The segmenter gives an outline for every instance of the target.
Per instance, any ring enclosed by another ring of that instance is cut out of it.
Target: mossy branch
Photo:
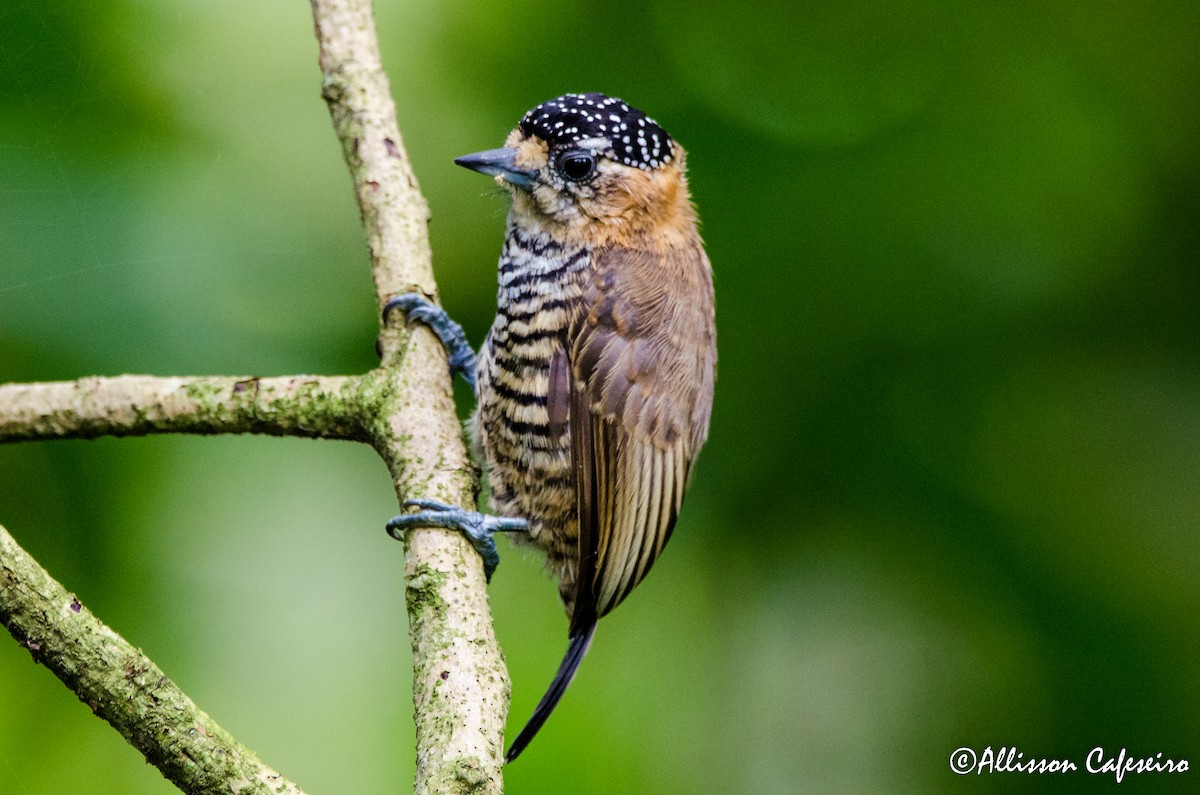
[[[188,793],[300,795],[301,789],[265,765],[253,752],[235,740],[192,702],[153,662],[99,620],[20,548],[6,530],[0,525],[0,621],[34,659],[51,670],[85,705],[115,728],[176,786]]]
[[[417,736],[416,793],[502,792],[503,735],[510,697],[510,681],[492,625],[480,558],[460,534],[424,528],[410,533],[406,539],[407,602],[414,659],[413,689]],[[404,148],[386,75],[382,69],[370,0],[312,0],[325,97],[353,182],[368,240],[379,307],[397,293],[415,291],[436,297],[427,227],[428,210]],[[369,428],[375,447],[390,469],[398,498],[425,497],[473,508],[478,480],[466,450],[454,411],[446,355],[433,335],[423,328],[410,336],[386,327],[380,337],[382,367],[374,373],[380,403]]]
[[[298,376],[270,378],[244,377],[164,377],[125,375],[111,378],[91,377],[69,382],[15,384],[0,385],[0,442],[107,436],[136,436],[154,433],[255,433],[368,441],[359,418],[365,413],[359,404],[361,378]]]
[[[467,454],[455,412],[445,354],[432,334],[393,323],[380,329],[381,366],[361,376],[195,377],[117,376],[68,382],[0,385],[0,442],[171,433],[256,433],[353,440],[371,444],[387,465],[400,501],[417,496],[473,508],[478,478]],[[14,636],[178,785],[189,792],[298,792],[210,720],[147,659],[94,618],[4,535],[0,550],[0,614]],[[431,528],[409,531],[405,540],[409,630],[413,646],[417,793],[501,793],[501,764],[510,688],[503,657],[494,634],[480,558],[459,534]],[[397,293],[415,291],[436,298],[427,231],[428,211],[404,149],[387,80],[382,70],[369,0],[311,0],[325,98],[354,186],[366,234],[379,307]],[[166,721],[161,706],[179,710],[182,723]]]

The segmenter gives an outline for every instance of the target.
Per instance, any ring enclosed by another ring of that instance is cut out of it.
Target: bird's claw
[[[483,561],[485,577],[489,582],[499,562],[499,557],[493,535],[497,532],[519,532],[528,530],[528,523],[523,518],[499,517],[468,510],[435,501],[422,499],[410,499],[405,502],[405,508],[420,508],[417,512],[399,515],[391,519],[387,524],[388,533],[394,538],[402,541],[402,531],[418,527],[436,527],[461,531],[480,555]]]
[[[451,372],[460,374],[474,390],[476,361],[475,355],[468,342],[462,327],[450,318],[444,309],[432,303],[419,293],[405,293],[396,296],[389,300],[382,310],[385,323],[393,311],[402,311],[408,323],[421,322],[437,336],[447,353]]]

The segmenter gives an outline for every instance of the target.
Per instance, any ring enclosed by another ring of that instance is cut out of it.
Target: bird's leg
[[[485,576],[489,582],[499,562],[499,556],[493,536],[494,532],[523,532],[528,530],[528,523],[524,519],[493,516],[429,500],[415,499],[405,501],[405,508],[421,508],[417,512],[399,515],[390,520],[386,526],[390,535],[398,540],[402,539],[402,531],[418,527],[437,527],[461,531],[472,544],[483,560]],[[475,381],[476,357],[461,326],[452,320],[444,310],[417,293],[407,293],[392,297],[382,310],[385,321],[393,310],[404,311],[407,322],[417,321],[425,324],[440,340],[448,355],[451,373],[460,373],[474,391]]]
[[[409,323],[418,321],[426,325],[440,340],[448,355],[451,373],[460,373],[474,391],[475,381],[476,357],[468,342],[462,327],[450,318],[444,309],[430,302],[423,296],[417,293],[404,293],[389,300],[383,309],[383,315],[385,322],[392,311],[398,310],[404,312],[406,319]]]
[[[401,534],[404,530],[420,527],[436,527],[461,531],[483,558],[485,576],[489,582],[492,575],[499,562],[499,556],[493,536],[494,532],[527,532],[529,528],[526,519],[494,516],[464,509],[430,500],[412,499],[405,502],[405,508],[415,507],[423,509],[414,513],[397,515],[386,524],[388,533],[398,540],[402,540]]]

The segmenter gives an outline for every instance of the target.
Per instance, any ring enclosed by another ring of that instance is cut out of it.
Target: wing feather
[[[591,460],[576,464],[577,470],[590,470],[595,490],[593,512],[580,511],[581,556],[592,555],[595,565],[590,577],[581,576],[576,584],[576,608],[586,604],[599,617],[614,609],[646,575],[666,544],[678,515],[691,464],[706,435],[715,361],[710,275],[706,258],[699,246],[666,254],[612,248],[595,253],[592,274],[570,333],[571,389],[578,397],[572,400],[571,434],[587,433]],[[586,406],[586,417],[574,414]],[[585,445],[573,444],[573,451],[581,451]]]
[[[571,345],[552,359],[547,410],[550,428],[568,427],[578,522],[578,558],[565,568],[564,579],[574,573],[568,650],[546,694],[508,752],[507,761],[514,760],[545,722],[572,679],[592,639],[597,620],[618,605],[648,572],[672,533],[693,461],[707,434],[715,365],[712,290],[709,266],[698,240],[671,256],[615,248],[594,253],[589,280],[567,336]]]

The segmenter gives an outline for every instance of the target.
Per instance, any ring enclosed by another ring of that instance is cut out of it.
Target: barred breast
[[[548,400],[552,379],[569,377],[565,367],[565,331],[581,294],[581,274],[589,264],[589,251],[583,247],[570,248],[541,233],[510,226],[499,264],[498,313],[479,356],[477,370],[477,411],[474,429],[476,443],[486,463],[493,512],[530,521],[530,539],[546,552],[548,564],[559,580],[559,589],[569,615],[573,605],[578,528],[569,435],[564,417],[553,417]]]

